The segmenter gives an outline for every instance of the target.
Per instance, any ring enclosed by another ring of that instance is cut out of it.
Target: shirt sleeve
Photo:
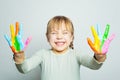
[[[100,68],[103,64],[102,62],[99,62],[94,58],[95,57],[88,54],[84,54],[80,53],[81,54],[77,54],[77,59],[80,64],[91,69],[92,69],[96,70]]]
[[[26,73],[37,67],[42,61],[43,59],[43,55],[41,55],[45,52],[43,51],[39,51],[30,58],[26,59],[25,59],[23,63],[19,64],[15,64],[19,72],[24,73]]]

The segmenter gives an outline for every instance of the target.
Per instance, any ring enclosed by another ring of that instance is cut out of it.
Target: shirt
[[[41,70],[41,80],[80,80],[80,66],[82,65],[92,69],[99,69],[101,67],[102,63],[97,62],[94,58],[94,57],[89,55],[85,55],[81,53],[79,53],[72,49],[68,49],[68,51],[66,53],[62,54],[56,54],[51,51],[53,50],[47,49],[44,49],[40,50],[30,58],[26,59],[25,60],[22,64],[16,64],[17,69],[21,72],[24,73],[26,73],[30,71],[35,68],[35,67],[40,66]]]

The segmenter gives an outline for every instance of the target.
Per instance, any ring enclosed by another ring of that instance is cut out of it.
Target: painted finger
[[[94,39],[94,45],[98,46],[99,48],[100,44],[100,40],[96,31],[94,27],[92,26],[91,28]]]
[[[98,51],[92,42],[90,38],[87,38],[87,41],[91,49],[96,53],[98,52]]]
[[[100,27],[100,25],[98,24],[96,25],[97,29],[97,33],[100,39],[101,41],[102,39],[102,33]]]
[[[14,45],[16,50],[19,51],[20,51],[20,44],[18,38],[18,36],[16,36],[15,39],[15,44]]]
[[[14,46],[10,46],[11,49],[14,54],[16,53],[16,50]]]
[[[10,24],[10,28],[11,34],[12,45],[14,45],[15,39],[15,32],[14,25],[12,24]]]
[[[93,37],[96,38],[98,37],[98,35],[93,25],[91,28],[91,29]]]
[[[12,44],[10,38],[6,35],[4,35],[4,37],[8,43],[10,47],[11,45],[12,47]]]
[[[33,37],[28,37],[24,44],[24,48],[23,51],[26,49],[32,38]]]
[[[23,50],[24,46],[24,44],[21,37],[18,35],[17,38],[18,44],[19,42],[20,50]]]
[[[15,36],[17,36],[19,31],[19,22],[16,22],[16,27]]]
[[[19,32],[18,33],[19,37],[21,37],[22,39],[23,31],[23,25],[21,23],[19,27]]]
[[[112,34],[105,42],[102,49],[102,53],[105,54],[108,52],[108,49],[111,42],[114,38],[115,36],[115,34]]]

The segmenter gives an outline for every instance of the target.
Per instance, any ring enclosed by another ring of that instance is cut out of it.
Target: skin
[[[100,62],[104,62],[106,58],[106,53],[108,52],[102,53],[104,52],[100,51],[100,40],[98,34],[94,28],[95,27],[91,27],[92,32],[94,39],[94,43],[92,42],[90,38],[87,38],[88,43],[91,48],[94,52],[94,55],[95,59],[99,61]],[[107,32],[105,31],[107,34],[105,35],[108,35],[108,29]],[[106,36],[105,38],[107,38]],[[107,45],[107,47],[108,47],[108,46]]]
[[[16,23],[16,27],[15,25],[16,29],[14,29],[14,25],[12,23],[10,26],[11,35],[11,39],[6,35],[4,36],[8,43],[11,49],[14,54],[13,53],[13,58],[16,63],[16,64],[20,64],[24,61],[25,57],[24,52],[25,49],[28,45],[30,43],[31,37],[28,37],[26,41],[24,42],[26,43],[23,43],[22,38],[22,24],[18,25],[20,24],[17,22]]]
[[[57,28],[51,30],[51,32],[47,35],[48,41],[50,44],[52,48],[52,51],[57,54],[61,54],[65,53],[68,49],[70,44],[73,40],[73,36],[70,31],[67,30],[64,23],[63,22],[61,26],[58,30]]]
[[[25,56],[24,51],[20,51],[18,52],[14,52],[13,57],[14,60],[16,64],[20,64],[25,60]]]

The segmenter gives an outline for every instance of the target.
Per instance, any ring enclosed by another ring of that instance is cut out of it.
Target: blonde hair
[[[73,38],[74,40],[74,28],[72,23],[70,19],[64,16],[56,16],[54,17],[48,21],[46,35],[48,39],[48,35],[51,31],[53,29],[57,27],[59,29],[62,24],[63,23],[64,23],[68,31],[69,30],[73,36]],[[70,45],[68,46],[73,49],[74,48],[73,45],[73,41],[72,41]]]

